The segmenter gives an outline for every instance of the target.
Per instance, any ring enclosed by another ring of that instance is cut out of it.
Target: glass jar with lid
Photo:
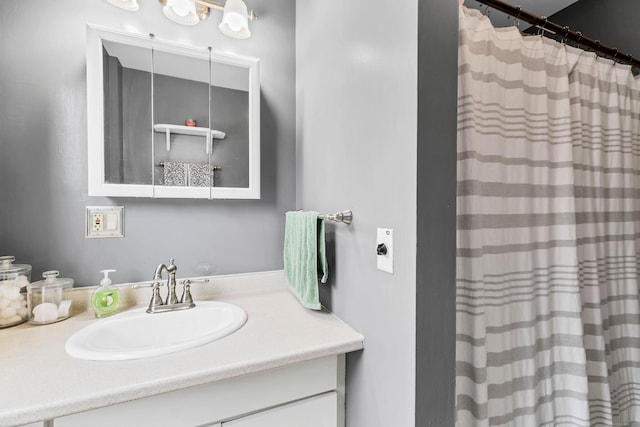
[[[36,325],[42,325],[57,322],[69,318],[71,314],[71,296],[70,292],[73,285],[73,279],[65,278],[58,278],[59,271],[51,270],[43,273],[44,280],[32,283],[27,287],[28,291],[28,301],[29,323]]]
[[[32,267],[30,265],[22,264],[12,264],[15,260],[15,256],[0,256],[0,328],[4,328],[20,324],[27,320],[28,316],[26,292],[26,288],[29,284]]]

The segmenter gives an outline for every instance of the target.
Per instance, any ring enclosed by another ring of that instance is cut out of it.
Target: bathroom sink
[[[136,309],[96,321],[75,333],[66,342],[65,349],[68,354],[76,358],[91,360],[123,360],[144,358],[171,353],[203,345],[220,339],[234,332],[243,326],[247,318],[246,312],[241,308],[232,304],[214,301],[197,302],[197,306],[192,309],[151,314],[146,313],[146,308]]]

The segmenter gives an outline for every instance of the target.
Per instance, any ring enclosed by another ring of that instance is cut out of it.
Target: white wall
[[[140,10],[134,13],[121,10],[101,0],[1,0],[0,5],[0,232],[0,255],[15,255],[18,262],[33,265],[36,280],[44,270],[59,269],[64,277],[74,278],[79,285],[97,284],[101,268],[116,268],[115,282],[149,280],[157,264],[175,257],[180,276],[269,270],[282,268],[284,212],[294,207],[295,187],[294,0],[247,1],[260,17],[250,25],[254,36],[247,40],[235,40],[222,35],[216,28],[222,13],[213,10],[208,20],[194,27],[182,26],[166,19],[157,0],[140,0]],[[257,201],[114,199],[87,196],[87,159],[85,37],[87,23],[119,30],[155,34],[157,38],[201,46],[211,45],[214,50],[259,58],[261,62],[261,95],[262,199]],[[125,239],[84,239],[85,205],[125,205]]]
[[[330,225],[330,247],[335,256],[330,262],[330,288],[323,290],[322,299],[333,311],[365,336],[366,344],[364,352],[349,356],[347,362],[347,423],[348,427],[409,426],[414,425],[415,383],[416,211],[417,69],[417,0],[397,2],[369,1],[308,0],[296,3],[296,38],[297,208],[327,212],[351,208],[355,217],[352,225]],[[395,273],[391,275],[376,269],[376,227],[393,228],[395,233]]]

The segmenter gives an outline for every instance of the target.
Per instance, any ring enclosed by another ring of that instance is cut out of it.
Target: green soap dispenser
[[[111,286],[112,282],[109,277],[109,273],[116,272],[116,270],[110,269],[106,269],[99,272],[104,274],[104,278],[101,280],[100,285],[94,292],[91,299],[91,304],[96,318],[103,318],[115,314],[118,307],[119,299],[119,290]]]

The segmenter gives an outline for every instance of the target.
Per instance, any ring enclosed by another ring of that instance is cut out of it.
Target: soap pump
[[[119,297],[119,290],[116,288],[111,286],[112,284],[109,274],[117,271],[113,269],[106,269],[99,272],[104,274],[99,286],[94,292],[92,296],[91,303],[96,318],[103,318],[111,315],[115,313],[118,307]]]

